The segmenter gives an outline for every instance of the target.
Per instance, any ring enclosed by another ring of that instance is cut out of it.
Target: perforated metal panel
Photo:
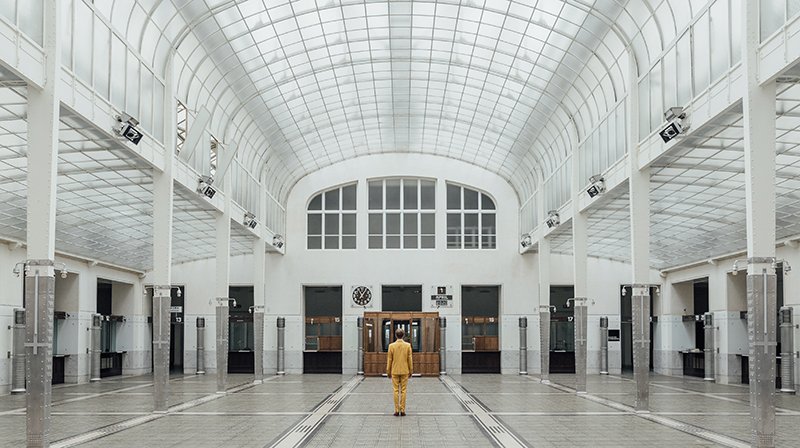
[[[163,288],[155,287],[153,299],[153,331],[154,409],[158,412],[166,412],[168,408],[169,386],[170,332],[170,311],[171,299],[169,287]]]
[[[703,317],[704,321],[704,334],[705,338],[704,357],[704,368],[705,366],[704,380],[709,381],[715,381],[715,360],[716,356],[715,341],[715,332],[713,314],[710,312],[706,312]]]
[[[215,346],[217,375],[216,374],[217,386],[217,392],[224,392],[226,389],[228,369],[228,349],[229,327],[229,309],[227,300],[221,299],[216,308],[216,348]]]
[[[263,307],[255,307],[253,314],[254,336],[254,363],[255,375],[254,379],[257,383],[263,381],[264,374],[263,376],[264,369],[263,365],[264,353],[264,312]]]
[[[550,311],[549,307],[540,307],[540,358],[541,372],[540,374],[542,382],[549,382],[549,365],[550,337]]]
[[[775,367],[776,345],[776,275],[764,268],[761,274],[748,274],[747,279],[748,326],[749,352],[749,365],[751,424],[751,444],[755,447],[773,447],[775,432]]]
[[[27,446],[32,447],[48,446],[51,425],[52,375],[53,312],[55,279],[51,260],[28,260],[30,270],[27,274],[25,289],[26,317],[26,330],[25,341],[27,385],[26,415],[27,427]]]
[[[196,374],[205,374],[205,318],[201,317],[197,317],[196,322],[197,333],[196,354]]]
[[[641,292],[648,291],[648,287],[636,287],[634,284],[632,300],[633,332],[633,350],[634,378],[636,382],[636,396],[634,405],[635,411],[647,411],[649,408],[649,376],[650,322],[650,298],[649,294],[642,296]]]
[[[586,392],[587,358],[587,332],[588,328],[586,299],[580,299],[576,298],[574,302],[575,304],[574,316],[575,326],[575,351],[576,373],[576,392]]]

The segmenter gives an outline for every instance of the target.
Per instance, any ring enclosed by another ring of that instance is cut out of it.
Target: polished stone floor
[[[634,383],[629,376],[588,376],[588,394],[574,394],[572,375],[551,375],[552,385],[541,384],[536,376],[466,375],[437,378],[413,378],[409,383],[408,416],[392,417],[391,383],[386,379],[331,375],[293,375],[268,378],[263,384],[253,385],[250,375],[229,375],[227,394],[215,394],[215,376],[174,376],[170,383],[170,411],[165,414],[152,414],[152,385],[148,376],[118,377],[95,384],[54,386],[51,439],[54,447],[77,446],[100,447],[157,447],[180,446],[203,447],[293,447],[365,447],[386,446],[419,447],[551,446],[560,447],[593,446],[626,447],[747,446],[749,431],[748,389],[744,386],[711,384],[692,378],[657,376],[651,378],[650,414],[633,413]],[[25,446],[24,394],[0,396],[0,446]],[[777,404],[777,446],[796,446],[800,437],[800,397],[779,394]]]

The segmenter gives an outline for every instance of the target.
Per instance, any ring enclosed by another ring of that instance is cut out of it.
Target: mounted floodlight
[[[594,175],[589,178],[590,185],[587,190],[587,192],[590,198],[593,198],[600,194],[604,193],[606,189],[604,177],[600,175]]]
[[[279,234],[275,234],[273,238],[273,246],[279,249],[280,249],[285,245],[283,236]]]
[[[197,192],[204,195],[209,199],[212,199],[216,193],[216,189],[212,187],[213,182],[213,178],[209,176],[200,176],[198,183]]]
[[[256,216],[253,213],[249,212],[245,212],[243,221],[243,225],[251,229],[255,229],[257,225],[257,221],[255,220]]]
[[[667,126],[659,132],[659,134],[664,142],[667,143],[688,129],[688,125],[684,122],[686,115],[682,107],[670,107],[664,114],[665,121],[667,122]]]
[[[532,239],[530,235],[531,234],[526,233],[521,236],[521,238],[520,243],[523,248],[526,248],[532,245]]]
[[[121,113],[123,114],[115,116],[116,122],[113,126],[113,129],[116,134],[126,138],[128,140],[136,145],[140,142],[144,134],[135,127],[140,123],[137,120],[126,113]]]
[[[545,223],[550,228],[556,227],[556,226],[560,225],[560,218],[559,213],[555,210],[551,210],[549,211],[548,212],[548,217]]]

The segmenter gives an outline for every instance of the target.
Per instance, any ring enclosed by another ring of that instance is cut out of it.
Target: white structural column
[[[27,227],[27,245],[26,280],[24,293],[26,318],[25,352],[27,358],[26,435],[28,447],[49,447],[52,366],[53,318],[55,280],[54,262],[55,242],[59,115],[60,100],[59,81],[61,54],[61,3],[57,0],[46,0],[44,10],[45,27],[44,38],[45,62],[45,84],[41,90],[32,86],[28,88],[28,116]]]
[[[226,390],[228,363],[229,306],[229,277],[231,226],[231,203],[232,197],[230,177],[226,175],[222,180],[224,184],[223,212],[218,214],[216,218],[216,269],[215,294],[217,299],[216,316],[216,344],[217,392],[222,392]]]
[[[543,383],[549,383],[549,358],[550,336],[550,241],[545,235],[546,224],[544,222],[545,212],[543,186],[540,185],[536,200],[537,214],[540,218],[538,225],[539,230],[538,241],[538,254],[539,300],[540,305],[539,309],[540,327],[540,378]]]
[[[647,411],[649,407],[650,321],[649,266],[650,227],[649,223],[650,213],[649,191],[650,187],[650,168],[639,169],[639,140],[638,129],[639,121],[638,98],[638,88],[636,72],[636,61],[631,53],[630,65],[631,69],[628,102],[628,136],[629,188],[630,202],[632,283],[633,353],[634,375],[637,390],[634,405],[635,411]]]
[[[775,152],[776,86],[774,81],[761,86],[758,79],[759,31],[759,2],[744,1],[743,5],[744,11],[744,41],[742,58],[745,75],[745,91],[743,99],[747,243],[747,292],[751,423],[751,445],[755,447],[773,447],[775,432],[775,374],[776,352],[776,277],[773,265],[775,254],[775,180],[776,158]]]
[[[265,280],[266,272],[266,242],[264,238],[265,233],[262,228],[259,232],[261,236],[254,241],[253,248],[253,271],[254,293],[253,323],[254,327],[254,382],[260,384],[263,380],[264,340],[264,317],[266,298],[266,284]],[[267,195],[265,185],[262,179],[260,191],[258,218],[265,228],[267,205]]]
[[[172,288],[171,283],[174,177],[173,171],[175,163],[176,131],[176,104],[173,93],[173,63],[167,65],[164,106],[165,128],[165,154],[163,171],[154,170],[153,179],[153,272],[152,342],[153,346],[153,375],[154,387],[153,391],[154,407],[155,412],[167,412],[169,397],[169,369],[170,347],[170,312]]]
[[[587,358],[587,338],[588,330],[587,299],[588,295],[587,286],[588,242],[588,216],[580,211],[580,195],[584,193],[581,186],[589,179],[579,179],[579,172],[580,164],[577,149],[574,149],[572,160],[572,223],[574,282],[574,325],[576,376],[576,389],[577,393],[586,392]]]

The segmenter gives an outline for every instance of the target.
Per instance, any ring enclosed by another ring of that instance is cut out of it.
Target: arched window
[[[447,188],[447,249],[496,249],[496,210],[494,201],[487,194],[470,188],[448,183]]]
[[[435,249],[435,180],[396,178],[369,181],[368,199],[369,207],[369,249]]]
[[[356,249],[356,184],[350,184],[322,192],[313,197],[307,206],[307,249]]]

